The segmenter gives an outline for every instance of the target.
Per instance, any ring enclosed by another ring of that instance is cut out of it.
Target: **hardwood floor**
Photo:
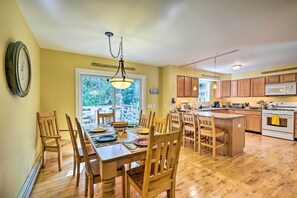
[[[232,197],[236,198],[245,197],[297,197],[297,146],[296,142],[267,137],[251,133],[246,133],[246,146],[243,154],[237,156],[232,158],[223,156],[218,156],[218,161],[213,161],[211,152],[206,150],[200,155],[188,147],[181,149],[180,161],[178,166],[176,196],[177,198],[184,197]],[[56,154],[49,154],[47,163],[45,168],[41,170],[33,190],[31,197],[84,197],[84,174],[82,170],[80,186],[75,189],[75,177],[72,176],[73,160],[71,149],[64,152],[64,163],[62,172],[57,172]],[[116,179],[116,197],[121,197],[121,191],[120,178]],[[100,183],[95,186],[95,197],[100,197]],[[131,197],[139,197],[135,191],[131,187]],[[157,197],[166,197],[165,192]]]

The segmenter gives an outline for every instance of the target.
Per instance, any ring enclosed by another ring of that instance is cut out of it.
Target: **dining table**
[[[134,144],[134,140],[141,138],[148,138],[148,133],[149,129],[143,128],[130,128],[126,129],[124,133],[118,133],[111,127],[105,127],[106,131],[103,130],[101,131],[94,130],[94,126],[85,126],[85,134],[95,149],[96,154],[100,162],[99,165],[100,174],[102,182],[101,195],[102,198],[110,198],[115,197],[115,180],[117,173],[117,169],[121,166],[133,162],[145,159],[147,147],[144,145],[138,146]],[[108,134],[116,136],[116,140],[108,142],[98,142],[98,138]]]

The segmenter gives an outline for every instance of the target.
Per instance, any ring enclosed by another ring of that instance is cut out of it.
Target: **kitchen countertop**
[[[211,117],[213,114],[214,118],[223,119],[234,119],[238,118],[245,117],[245,115],[234,114],[218,113],[208,112],[194,111],[194,114],[197,115],[197,114],[201,116],[210,117]]]
[[[238,110],[253,111],[261,111],[263,110],[259,108],[259,109],[242,108],[227,108],[221,107],[223,108],[204,108],[196,110],[194,111],[205,111],[220,110]]]

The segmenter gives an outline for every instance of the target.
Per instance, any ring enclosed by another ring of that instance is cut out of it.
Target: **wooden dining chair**
[[[126,172],[126,177],[127,185],[126,187],[127,197],[130,197],[130,183],[136,191],[143,197],[153,197],[165,191],[166,191],[170,198],[175,196],[176,174],[180,151],[182,131],[183,129],[183,125],[181,125],[180,129],[171,133],[159,134],[154,135],[154,126],[150,126],[150,130],[148,148],[147,148],[145,165],[139,166],[135,168],[131,169]]]
[[[98,125],[103,124],[103,125],[108,123],[115,122],[115,111],[116,110],[112,109],[112,112],[108,113],[100,113],[100,110],[97,110],[97,123]]]
[[[162,118],[154,117],[153,122],[153,124],[152,124],[155,128],[155,132],[161,133],[165,133],[167,132],[168,118],[168,113],[165,118]]]
[[[198,131],[198,149],[200,156],[201,154],[201,145],[212,149],[213,159],[216,159],[216,149],[219,148],[223,147],[224,149],[224,153],[226,156],[226,131],[223,129],[215,127],[214,116],[210,117],[206,117],[197,115]],[[216,138],[221,137],[222,137],[224,141],[222,141]]]
[[[154,119],[155,113],[154,111],[153,115],[151,110],[150,113],[148,115],[142,114],[142,109],[140,112],[139,122],[138,126],[145,128],[150,128],[152,122],[150,121]]]
[[[85,174],[86,172],[85,181],[85,196],[87,196],[89,191],[89,197],[94,197],[94,184],[99,183],[103,180],[101,180],[100,171],[100,163],[99,159],[98,159],[91,161],[90,160],[87,149],[84,139],[83,134],[83,130],[77,118],[76,119],[77,131],[81,145],[81,146],[85,160]],[[125,168],[124,166],[120,166],[117,171],[117,176],[121,176],[122,178],[122,195],[124,198],[125,194]]]
[[[38,125],[39,125],[41,141],[42,145],[43,160],[42,161],[42,167],[44,167],[46,162],[46,152],[57,152],[58,154],[58,163],[59,171],[63,170],[62,169],[62,153],[66,146],[70,145],[71,144],[71,140],[67,139],[62,139],[60,132],[65,131],[69,131],[67,130],[59,130],[57,117],[56,112],[57,111],[54,111],[54,115],[46,116],[42,116],[38,111],[37,113]]]
[[[76,182],[76,187],[80,186],[79,185],[80,175],[80,164],[85,161],[85,160],[82,149],[80,148],[78,148],[77,141],[77,130],[76,132],[74,131],[72,123],[70,118],[66,113],[66,119],[70,135],[73,147],[74,154],[73,171],[73,176],[77,175]],[[89,159],[90,160],[97,159],[97,157],[92,145],[88,144],[86,147]],[[85,143],[87,142],[85,141],[84,141]]]
[[[188,140],[193,143],[194,151],[196,151],[196,148],[198,140],[198,128],[196,123],[195,115],[193,114],[184,114],[183,117],[184,128],[183,131],[183,146],[185,147]]]
[[[182,114],[178,112],[170,112],[169,116],[170,126],[170,131],[178,130],[180,128],[182,121]]]

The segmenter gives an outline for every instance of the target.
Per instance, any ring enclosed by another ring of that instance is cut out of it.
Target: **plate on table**
[[[117,140],[117,136],[113,134],[105,134],[107,135],[102,135],[95,138],[97,142],[109,142]]]
[[[148,135],[149,133],[149,129],[145,128],[138,128],[138,129],[137,133],[143,135]]]
[[[146,147],[148,144],[148,138],[138,138],[134,140],[134,144],[141,147]]]
[[[102,133],[107,131],[107,129],[105,128],[100,127],[90,130],[91,133]]]

